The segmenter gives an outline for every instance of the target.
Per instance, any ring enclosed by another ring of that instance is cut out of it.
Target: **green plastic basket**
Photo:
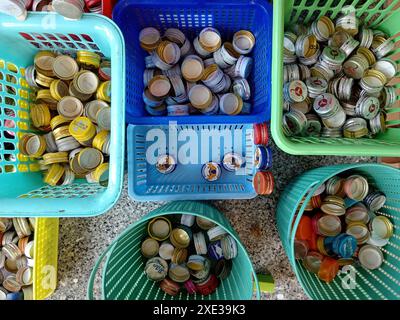
[[[287,255],[301,285],[310,298],[321,300],[355,300],[400,299],[400,192],[399,188],[400,182],[400,171],[391,167],[377,164],[347,164],[320,168],[309,171],[298,177],[285,189],[280,198],[277,209],[277,221],[279,233]],[[328,284],[319,280],[317,275],[306,270],[300,261],[296,260],[294,256],[294,238],[300,219],[304,212],[305,207],[318,187],[330,178],[348,170],[361,174],[367,178],[371,186],[375,187],[385,193],[388,200],[379,213],[388,217],[394,225],[394,234],[387,245],[383,247],[384,261],[380,268],[372,271],[361,267],[349,267],[346,273],[340,273],[332,283]],[[296,215],[297,209],[303,197],[306,197],[304,203]],[[352,281],[350,275],[354,275],[354,281]]]
[[[101,15],[93,14],[85,14],[80,21],[69,20],[55,13],[30,12],[25,21],[19,21],[11,16],[0,14],[0,36],[2,43],[0,50],[0,216],[8,216],[73,217],[77,216],[84,217],[98,215],[110,209],[117,200],[122,189],[125,134],[125,48],[123,36],[116,25],[109,19]],[[110,59],[112,64],[111,142],[110,147],[109,170],[110,174],[108,186],[104,187],[98,184],[88,184],[85,179],[76,180],[73,185],[52,187],[45,185],[38,161],[21,154],[18,149],[18,141],[24,133],[36,131],[31,125],[29,110],[35,96],[25,80],[25,68],[33,64],[34,57],[40,50],[49,50],[72,54],[79,50],[86,50],[95,52]],[[13,121],[13,129],[4,123]],[[15,135],[6,135],[6,131],[10,131]]]
[[[356,15],[369,23],[373,27],[383,31],[394,38],[396,42],[396,48],[391,55],[395,61],[399,64],[400,42],[400,8],[393,9],[400,2],[396,0],[389,5],[389,1],[379,0],[279,0],[274,2],[273,64],[272,71],[273,76],[272,93],[272,110],[271,125],[272,135],[279,148],[288,153],[298,155],[330,155],[379,156],[400,157],[400,128],[389,128],[386,132],[373,139],[347,139],[311,137],[286,137],[282,129],[283,103],[283,48],[284,26],[290,23],[301,22],[307,23],[325,15],[335,18],[342,10],[345,5],[352,5],[356,10]],[[396,113],[400,112],[399,96],[399,72],[396,76],[396,83],[397,103],[387,112]],[[392,126],[400,125],[400,120],[387,121],[387,125]]]
[[[223,215],[211,205],[205,203],[189,201],[185,202],[172,202],[153,211],[136,223],[132,225],[115,240],[99,258],[91,274],[88,286],[88,299],[94,300],[93,288],[96,275],[103,260],[107,256],[102,275],[102,298],[106,300],[223,300],[247,300],[252,299],[255,292],[255,298],[260,299],[260,286],[256,275],[249,257],[237,234]],[[220,225],[231,235],[235,238],[238,244],[238,255],[233,261],[232,271],[229,277],[222,282],[215,293],[205,297],[197,294],[190,295],[181,291],[177,296],[173,297],[164,293],[155,282],[148,280],[144,272],[144,260],[141,254],[141,241],[147,234],[147,222],[155,217],[172,214],[190,214],[206,218]],[[261,287],[267,287],[264,282]]]

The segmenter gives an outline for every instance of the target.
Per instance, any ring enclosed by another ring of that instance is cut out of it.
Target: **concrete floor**
[[[299,285],[292,271],[280,241],[275,223],[275,210],[279,195],[292,178],[311,168],[339,163],[372,162],[376,159],[366,158],[332,157],[296,157],[288,155],[274,147],[274,160],[273,171],[276,181],[276,187],[274,192],[271,196],[241,201],[217,201],[213,202],[228,219],[237,231],[253,262],[257,272],[262,273],[269,271],[275,279],[276,291],[272,294],[263,294],[263,299],[308,299]],[[97,218],[77,219],[61,219],[60,233],[58,286],[55,293],[51,299],[85,299],[87,285],[90,273],[98,257],[117,236],[131,224],[152,210],[162,205],[162,203],[141,203],[132,201],[127,195],[127,182],[125,178],[124,189],[122,195],[115,207],[107,213]],[[95,285],[95,291],[98,295],[100,291],[100,282],[98,278]]]

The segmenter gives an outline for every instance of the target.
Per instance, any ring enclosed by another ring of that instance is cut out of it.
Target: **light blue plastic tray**
[[[250,199],[256,196],[252,183],[254,172],[253,158],[255,147],[253,140],[253,126],[248,124],[231,125],[227,124],[206,124],[202,125],[176,125],[178,137],[183,131],[192,133],[194,137],[199,137],[198,133],[204,129],[215,130],[214,138],[219,131],[227,135],[228,139],[214,139],[220,151],[220,155],[213,158],[208,158],[202,163],[194,164],[178,164],[174,172],[166,175],[160,174],[156,169],[154,164],[150,164],[146,159],[146,151],[153,144],[153,140],[145,139],[150,129],[156,129],[164,133],[167,140],[169,139],[169,125],[162,126],[128,125],[128,172],[129,194],[134,200],[143,201],[197,200],[230,199]],[[202,177],[201,170],[203,163],[211,161],[220,161],[224,154],[230,151],[240,152],[246,159],[246,164],[243,175],[238,175],[222,169],[221,178],[216,182],[208,182]],[[178,152],[184,144],[188,147],[196,148],[199,160],[202,154],[212,154],[212,140],[207,144],[204,139],[197,138],[177,142]],[[156,156],[167,153],[172,155],[174,151],[167,144],[167,148],[160,152],[153,152]],[[240,138],[233,139],[235,132],[239,133],[241,130]],[[224,141],[232,141],[232,146],[224,145]]]
[[[123,174],[125,119],[125,49],[123,37],[117,26],[109,19],[101,15],[85,14],[80,21],[71,21],[55,14],[29,13],[27,20],[21,22],[12,17],[0,14],[0,37],[2,45],[0,47],[0,216],[15,216],[70,217],[77,216],[81,217],[98,215],[110,209],[119,197],[122,188]],[[81,49],[97,52],[111,59],[112,67],[112,123],[110,159],[110,177],[108,187],[104,188],[97,184],[88,184],[85,179],[70,186],[52,188],[44,184],[36,161],[18,153],[18,139],[26,132],[33,131],[30,127],[29,110],[32,100],[32,94],[24,78],[25,68],[33,64],[34,55],[41,50],[54,50],[71,53]],[[14,120],[16,127],[10,130],[16,133],[16,139],[7,139],[4,134],[4,123],[5,119]],[[6,115],[7,108],[13,110],[16,117]],[[13,146],[13,150],[4,150],[7,142]],[[10,155],[15,156],[15,160],[10,162]]]

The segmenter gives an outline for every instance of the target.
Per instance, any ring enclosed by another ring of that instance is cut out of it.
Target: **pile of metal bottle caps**
[[[347,177],[337,176],[330,179],[318,188],[307,204],[302,201],[299,207],[306,206],[299,222],[295,237],[295,257],[302,260],[303,266],[309,271],[318,275],[319,279],[328,283],[334,280],[340,268],[346,265],[361,266],[367,269],[372,270],[380,268],[384,260],[384,255],[381,248],[387,245],[393,235],[394,227],[387,215],[383,215],[379,212],[386,202],[386,197],[384,193],[373,188],[364,176],[354,174]]]
[[[242,30],[235,33],[231,42],[222,43],[222,37],[218,30],[208,26],[202,30],[192,43],[179,29],[171,28],[166,30],[163,37],[156,28],[144,28],[139,35],[140,44],[150,55],[145,57],[144,86],[143,98],[147,112],[151,115],[156,116],[168,115],[175,116],[194,114],[201,114],[212,115],[217,114],[234,115],[251,113],[251,105],[248,101],[251,97],[251,89],[247,79],[252,71],[253,59],[244,55],[250,54],[255,44],[255,37],[250,31]]]
[[[395,47],[395,41],[387,36],[384,32],[366,27],[360,27],[360,20],[353,14],[338,17],[335,24],[327,16],[323,16],[307,27],[303,25],[295,24],[284,34],[284,88],[283,92],[284,100],[283,131],[288,136],[320,136],[330,138],[355,138],[372,137],[386,130],[385,117],[385,111],[396,102],[395,86],[389,86],[390,81],[394,78],[397,72],[397,63],[389,57]]]
[[[33,287],[34,247],[34,241],[33,236],[35,225],[35,219],[17,218],[10,219],[6,218],[0,218],[0,300],[33,300]]]
[[[96,183],[107,184],[109,168],[108,160],[110,153],[111,108],[109,104],[111,100],[111,65],[109,61],[103,60],[97,53],[86,51],[78,51],[75,58],[68,55],[62,55],[49,51],[41,51],[34,57],[34,65],[27,67],[25,73],[27,86],[34,90],[35,98],[30,107],[30,117],[32,126],[41,133],[23,133],[19,141],[19,149],[21,156],[38,159],[37,167],[44,172],[44,182],[52,186],[72,184],[76,178],[85,178],[90,183]]]
[[[232,268],[232,259],[236,258],[238,251],[236,240],[221,227],[206,218],[196,217],[192,215],[179,215],[175,216],[164,216],[155,218],[148,223],[148,237],[141,243],[141,253],[146,260],[144,271],[148,278],[153,281],[159,282],[160,288],[168,295],[175,296],[180,292],[191,294],[209,295],[215,292],[222,281],[229,276]]]
[[[80,19],[85,10],[87,12],[102,14],[102,0],[0,0],[0,13],[3,13],[14,16],[19,20],[25,20],[27,16],[28,11],[37,11],[52,12],[54,11],[70,19]]]

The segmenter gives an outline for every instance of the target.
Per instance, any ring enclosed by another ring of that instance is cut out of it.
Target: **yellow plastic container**
[[[34,246],[33,291],[33,300],[44,300],[53,294],[57,284],[57,271],[58,251],[59,229],[59,218],[37,218],[35,223],[34,240]]]

